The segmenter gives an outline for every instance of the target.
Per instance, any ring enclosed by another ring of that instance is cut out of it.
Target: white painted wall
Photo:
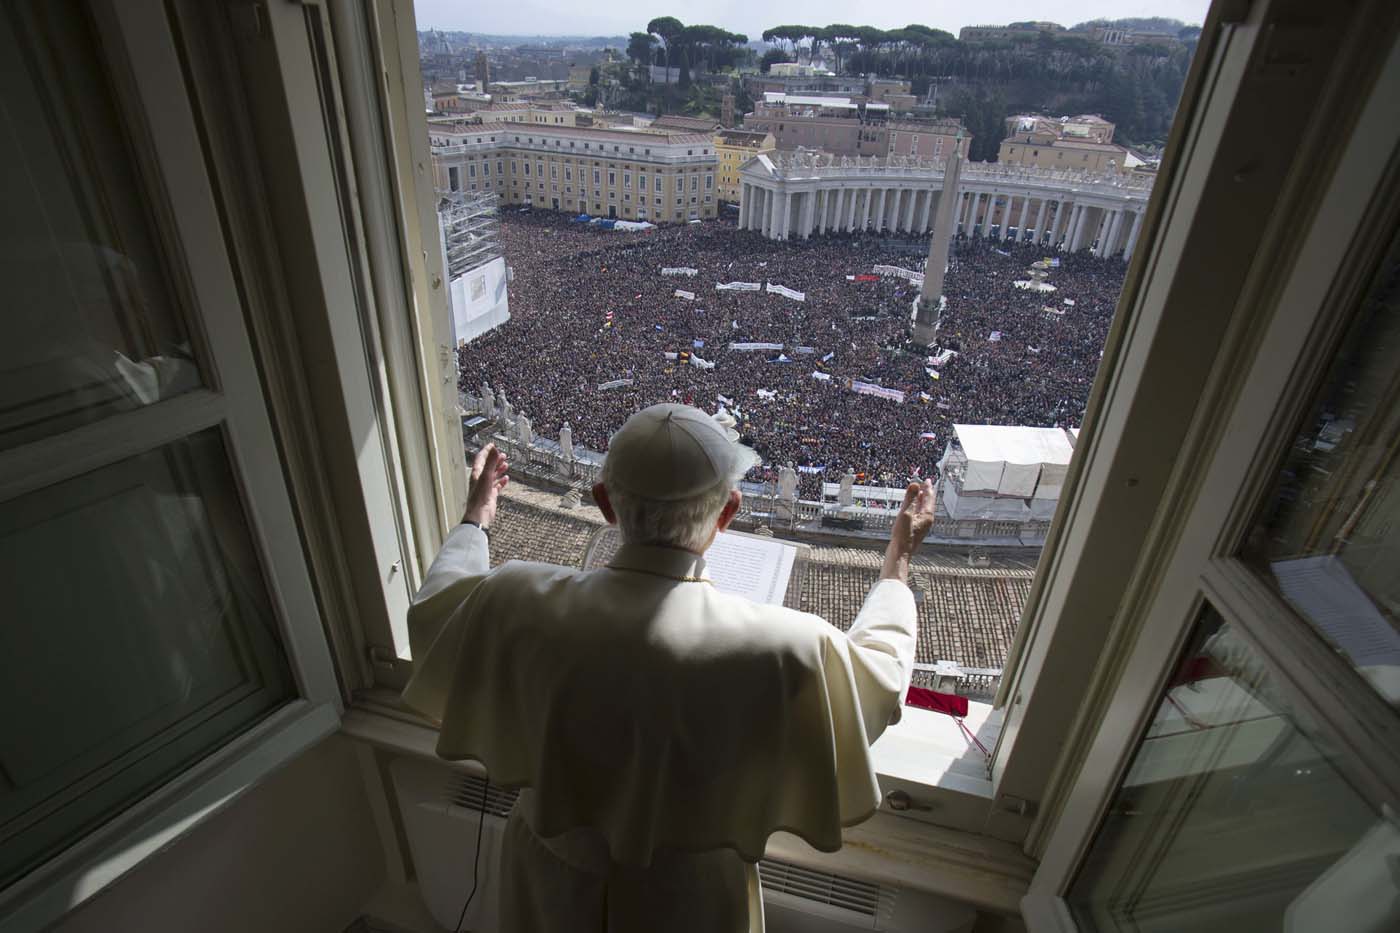
[[[350,739],[332,736],[271,776],[169,848],[163,850],[52,928],[57,933],[109,933],[134,929],[147,933],[249,933],[339,933],[359,915],[363,906],[385,881],[384,855]]]

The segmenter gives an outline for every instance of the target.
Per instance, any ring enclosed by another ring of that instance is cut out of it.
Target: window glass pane
[[[1206,608],[1067,898],[1082,931],[1130,930],[1148,933],[1394,929],[1396,903],[1388,863],[1400,849],[1400,824],[1380,816],[1350,784],[1328,739],[1291,707],[1249,646],[1213,609]]]
[[[159,202],[139,174],[128,123],[122,120],[85,3],[43,1],[0,6],[0,143],[5,154],[0,179],[0,279],[4,281],[5,339],[0,342],[0,450],[195,388],[201,380],[170,283],[178,280],[160,246],[153,215]]]
[[[294,695],[294,687],[219,429],[210,429],[167,446],[0,504],[0,591],[5,594],[5,623],[0,628],[0,705],[7,710],[0,733],[0,885],[7,882],[53,848],[207,752]]]
[[[1313,406],[1293,442],[1264,511],[1246,546],[1246,555],[1302,616],[1392,704],[1400,704],[1400,509],[1400,287],[1400,242],[1398,238],[1378,269],[1356,319],[1339,350]]]

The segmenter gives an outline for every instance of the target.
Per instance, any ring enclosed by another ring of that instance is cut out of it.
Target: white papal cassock
[[[726,933],[764,928],[756,868],[771,832],[786,829],[826,852],[841,847],[841,828],[869,818],[881,799],[868,746],[897,718],[914,659],[916,610],[911,592],[902,582],[879,581],[846,634],[814,615],[750,602],[687,579],[704,577],[704,560],[688,551],[625,544],[607,568],[585,571],[513,560],[489,573],[487,538],[476,526],[462,525],[450,534],[409,611],[409,627],[417,672],[403,694],[407,703],[442,723],[437,753],[448,760],[478,759],[497,785],[526,788],[507,825],[501,886],[502,929],[511,933]]]

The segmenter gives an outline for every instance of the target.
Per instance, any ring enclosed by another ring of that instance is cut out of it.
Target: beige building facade
[[[758,154],[776,149],[776,142],[773,134],[740,130],[721,130],[714,136],[715,148],[718,159],[718,173],[717,186],[720,200],[737,204],[740,196],[740,169],[746,160]]]
[[[1120,145],[1078,140],[1028,137],[1021,135],[1003,141],[999,149],[999,161],[1008,165],[1031,166],[1055,170],[1101,172],[1110,171],[1127,172],[1142,162]]]
[[[716,217],[718,200],[716,147],[712,136],[692,133],[662,134],[580,127],[489,125],[436,128],[430,131],[435,179],[439,191],[494,191],[503,205],[530,205],[539,208],[658,223],[678,222]]]

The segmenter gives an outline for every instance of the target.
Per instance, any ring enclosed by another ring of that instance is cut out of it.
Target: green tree
[[[626,52],[628,58],[643,66],[650,65],[654,59],[654,51],[658,43],[657,37],[647,32],[631,32]]]
[[[773,64],[780,63],[793,62],[794,58],[786,51],[780,48],[770,48],[764,52],[759,61],[759,70],[763,73],[769,73]]]
[[[673,42],[684,29],[684,23],[673,17],[667,16],[652,19],[647,25],[646,32],[656,36],[664,43],[666,51],[666,66],[668,70],[672,65],[672,48]]]

